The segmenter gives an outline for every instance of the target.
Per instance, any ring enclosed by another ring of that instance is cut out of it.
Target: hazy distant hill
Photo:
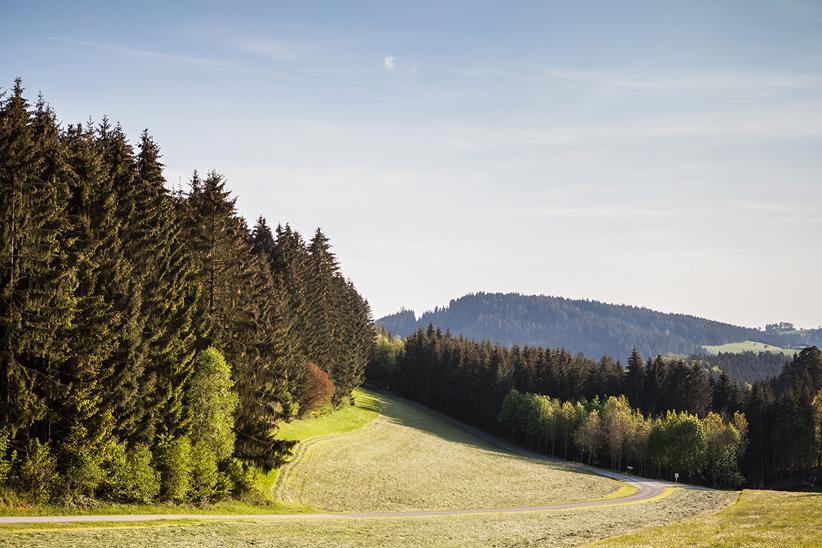
[[[478,293],[452,300],[447,307],[428,312],[416,319],[413,311],[405,310],[378,320],[379,324],[392,333],[405,336],[419,327],[425,327],[430,323],[437,327],[475,339],[490,340],[507,345],[520,344],[561,347],[593,357],[605,354],[624,361],[635,346],[646,356],[669,353],[686,354],[701,352],[702,345],[718,345],[739,341],[752,340],[784,347],[791,344],[780,335],[687,315],[664,313],[633,306],[607,304],[594,301],[545,296],[527,296],[518,294]]]

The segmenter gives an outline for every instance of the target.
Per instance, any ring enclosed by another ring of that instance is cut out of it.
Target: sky
[[[32,99],[41,91],[64,124],[108,117],[121,123],[133,140],[147,127],[162,148],[169,186],[185,185],[194,169],[224,173],[241,212],[251,222],[262,214],[273,224],[288,222],[308,237],[318,225],[331,239],[344,271],[371,304],[376,318],[404,307],[421,312],[473,291],[511,291],[625,303],[753,326],[784,320],[809,328],[822,325],[822,0],[643,2],[427,2],[49,2],[0,0],[0,87],[8,89],[19,75]]]

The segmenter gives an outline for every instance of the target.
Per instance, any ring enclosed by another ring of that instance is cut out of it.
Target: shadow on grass
[[[394,394],[370,386],[361,390],[374,397],[370,405],[376,403],[377,407],[367,407],[380,412],[383,417],[396,424],[421,431],[448,441],[510,458],[528,459],[557,467],[573,468],[573,472],[598,477],[603,477],[588,469],[576,467],[576,463],[546,456],[532,457],[521,454],[510,444],[504,440],[499,441],[512,447],[506,448],[472,433],[457,425],[457,421],[417,403]],[[356,404],[363,407],[358,397]],[[475,428],[467,424],[468,428]]]

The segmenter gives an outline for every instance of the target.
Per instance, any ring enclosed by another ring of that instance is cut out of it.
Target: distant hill
[[[591,357],[598,357],[606,354],[624,361],[635,346],[645,357],[668,353],[687,355],[704,352],[702,346],[713,346],[742,341],[754,341],[785,348],[798,341],[781,335],[683,314],[665,313],[633,306],[609,304],[588,300],[577,300],[558,297],[492,293],[476,293],[453,300],[446,307],[427,312],[417,319],[413,311],[405,310],[379,319],[378,323],[391,333],[404,336],[431,323],[436,327],[475,339],[494,341],[506,345],[534,345],[565,348],[573,352],[581,352]]]

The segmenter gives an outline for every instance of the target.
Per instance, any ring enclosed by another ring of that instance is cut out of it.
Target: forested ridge
[[[62,127],[42,97],[30,105],[19,80],[0,99],[0,350],[0,483],[46,500],[79,501],[97,497],[120,501],[211,500],[247,490],[250,470],[278,467],[294,444],[277,438],[278,425],[320,405],[344,403],[361,381],[374,344],[370,307],[342,273],[326,235],[318,228],[308,242],[287,224],[271,229],[262,216],[249,228],[219,172],[193,173],[187,192],[167,190],[159,147],[146,130],[134,147],[119,125],[83,123]]]
[[[544,452],[566,458],[575,458],[621,469],[631,465],[634,470],[668,479],[674,471],[690,481],[720,486],[763,485],[796,477],[822,466],[822,354],[816,346],[801,350],[776,377],[742,386],[723,373],[707,370],[702,362],[660,357],[644,359],[638,351],[632,350],[625,366],[606,355],[597,361],[559,348],[507,346],[444,332],[431,326],[415,331],[404,340],[380,333],[374,359],[366,372],[369,381],[480,428],[512,436],[515,441]]]
[[[475,293],[453,300],[447,306],[426,312],[416,319],[413,311],[406,310],[381,318],[377,322],[392,334],[405,336],[431,323],[436,327],[477,340],[490,340],[507,346],[524,344],[548,347],[561,347],[590,356],[627,356],[634,347],[644,355],[702,353],[702,345],[716,345],[751,339],[782,347],[822,344],[822,330],[793,331],[789,333],[766,332],[682,314],[663,313],[640,307],[602,303],[597,301],[568,299],[560,297],[493,293]]]

